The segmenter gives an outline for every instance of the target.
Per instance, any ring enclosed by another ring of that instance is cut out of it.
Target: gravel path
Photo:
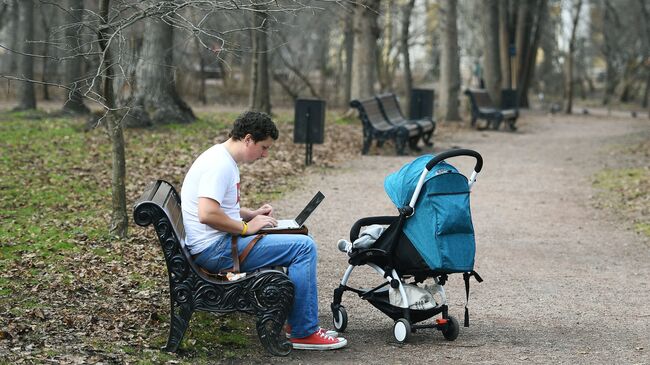
[[[352,293],[342,298],[350,319],[345,335],[350,343],[346,349],[319,353],[294,351],[288,358],[271,358],[259,349],[260,362],[269,363],[422,363],[433,361],[444,363],[609,363],[650,364],[650,257],[647,241],[629,230],[628,226],[603,211],[593,208],[591,180],[595,171],[619,161],[608,146],[614,143],[624,143],[648,132],[648,121],[623,117],[611,118],[596,116],[553,116],[528,114],[522,118],[518,133],[462,130],[449,137],[437,135],[434,153],[454,147],[471,148],[481,153],[486,162],[472,193],[472,210],[477,242],[476,269],[485,280],[481,285],[473,282],[470,303],[471,327],[461,329],[459,339],[448,343],[437,330],[424,330],[416,332],[407,344],[397,345],[392,336],[392,320]],[[274,203],[279,216],[295,214],[318,189],[327,197],[307,223],[319,244],[319,278],[321,324],[331,328],[330,305],[333,291],[347,266],[346,256],[336,249],[337,239],[347,237],[351,225],[362,216],[393,215],[395,210],[383,190],[383,178],[415,157],[357,156],[339,169],[315,171],[305,178],[305,184],[292,195]],[[462,320],[464,301],[462,275],[454,275],[446,286],[451,314]],[[381,283],[381,277],[362,266],[353,272],[350,284],[356,286]],[[457,158],[449,161],[467,175],[475,162],[470,158]]]

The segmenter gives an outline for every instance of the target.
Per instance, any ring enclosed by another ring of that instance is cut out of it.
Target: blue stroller
[[[467,297],[469,296],[469,281],[472,276],[479,282],[483,281],[473,269],[475,249],[474,231],[470,215],[469,194],[483,163],[481,155],[473,150],[458,149],[444,152],[436,156],[426,155],[418,158],[387,177],[384,184],[385,190],[398,209],[399,216],[366,217],[358,220],[351,228],[349,241],[339,240],[339,249],[348,253],[349,263],[339,286],[335,289],[331,306],[334,328],[341,333],[346,330],[348,318],[345,307],[341,304],[343,293],[349,291],[355,293],[395,321],[393,331],[395,339],[400,343],[407,341],[410,335],[418,329],[433,328],[441,331],[446,340],[453,341],[458,337],[460,327],[457,319],[449,315],[443,286],[451,273],[463,273]],[[352,288],[347,285],[354,268],[362,265],[368,265],[383,278],[383,283],[373,288]],[[469,180],[444,160],[457,156],[471,156],[477,160]],[[419,323],[438,315],[442,315],[430,324]],[[469,326],[469,313],[465,305],[465,326]],[[360,236],[361,227],[368,227]]]

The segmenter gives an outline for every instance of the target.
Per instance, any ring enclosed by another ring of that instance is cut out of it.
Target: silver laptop
[[[319,190],[311,200],[305,207],[298,215],[295,219],[291,220],[278,220],[277,223],[278,223],[276,227],[265,228],[261,231],[279,230],[284,229],[296,229],[301,228],[307,219],[322,201],[324,198],[324,196]]]

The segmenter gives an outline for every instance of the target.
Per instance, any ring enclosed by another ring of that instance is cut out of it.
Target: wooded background
[[[518,89],[521,105],[556,103],[569,110],[574,92],[578,98],[596,100],[604,104],[624,102],[647,108],[650,85],[650,48],[648,16],[650,4],[643,0],[488,0],[484,1],[464,0],[359,0],[245,0],[227,1],[205,0],[90,1],[76,0],[3,0],[0,4],[0,73],[6,81],[1,98],[15,102],[18,109],[35,108],[40,100],[58,100],[66,112],[85,113],[89,108],[130,110],[124,125],[137,126],[174,122],[189,122],[195,118],[190,105],[202,104],[246,106],[270,112],[273,105],[289,106],[298,97],[326,98],[329,107],[346,106],[351,99],[367,97],[379,91],[395,91],[407,103],[411,87],[436,88],[438,115],[449,120],[459,119],[458,100],[462,88],[484,85],[498,102],[500,88]],[[106,95],[102,78],[111,79],[113,95]]]
[[[350,100],[370,97],[379,92],[391,91],[401,96],[403,110],[408,110],[410,90],[415,87],[436,89],[436,114],[439,120],[459,121],[466,109],[461,102],[461,91],[469,87],[486,87],[496,105],[500,103],[501,89],[517,89],[517,101],[522,108],[532,106],[571,113],[576,96],[588,103],[647,109],[650,86],[650,4],[643,0],[382,0],[100,0],[3,0],[0,4],[0,76],[6,81],[1,96],[16,110],[34,110],[43,99],[61,104],[61,112],[79,116],[95,111],[89,119],[91,127],[105,121],[112,143],[113,209],[112,233],[124,237],[127,227],[123,128],[170,123],[189,123],[196,119],[191,105],[233,106],[272,113],[272,106],[291,106],[298,97],[324,98],[330,107],[346,108]]]

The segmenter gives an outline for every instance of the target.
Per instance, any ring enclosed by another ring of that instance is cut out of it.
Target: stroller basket
[[[475,250],[475,243],[469,203],[469,193],[483,164],[481,155],[471,150],[450,150],[435,156],[421,156],[387,177],[384,186],[387,193],[398,209],[399,215],[392,217],[372,217],[362,218],[353,225],[350,234],[350,243],[357,240],[362,227],[378,224],[388,226],[370,247],[356,248],[354,244],[348,245],[349,265],[335,293],[331,307],[334,318],[334,327],[339,331],[344,331],[347,325],[347,313],[341,303],[344,291],[352,291],[395,321],[394,330],[395,339],[399,342],[405,342],[413,331],[422,328],[435,328],[441,331],[447,340],[455,340],[459,332],[458,320],[449,315],[443,286],[451,273],[463,273],[467,290],[469,294],[469,279],[472,275],[480,282],[480,277],[473,271]],[[354,268],[365,264],[376,271],[385,281],[372,289],[356,289],[347,285]],[[418,307],[411,287],[422,283],[428,279],[433,279],[442,300],[428,306]],[[457,169],[443,160],[457,156],[470,156],[476,159],[474,170],[469,179],[459,173]],[[443,315],[432,324],[418,324],[439,314]],[[465,325],[468,326],[468,311],[465,307]],[[413,283],[406,285],[407,278],[414,278]]]
[[[389,288],[383,288],[376,291],[369,295],[365,298],[370,304],[384,313],[395,321],[403,317],[404,309],[391,304],[389,298]],[[421,310],[417,309],[410,309],[410,319],[412,323],[420,322],[430,318],[436,315],[443,310],[439,307],[433,307],[433,308]]]

